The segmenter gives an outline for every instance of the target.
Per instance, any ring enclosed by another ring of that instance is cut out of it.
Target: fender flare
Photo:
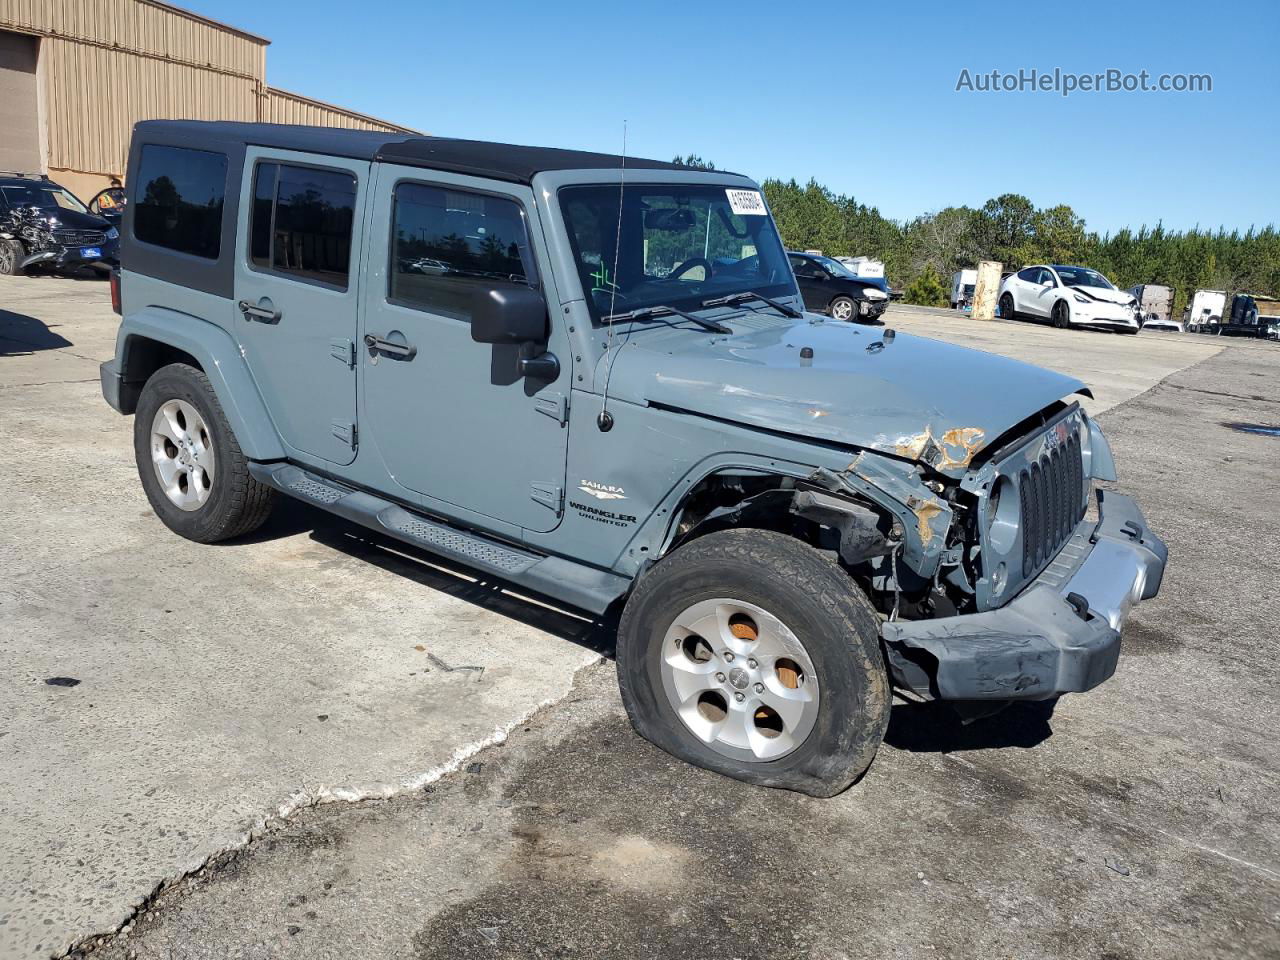
[[[846,494],[864,497],[881,510],[901,521],[904,528],[904,560],[923,576],[931,576],[938,563],[944,534],[951,521],[951,511],[935,498],[927,487],[906,484],[905,479],[889,471],[874,471],[872,463],[862,467],[872,479],[859,475],[851,479],[844,474],[781,458],[735,453],[721,453],[707,457],[691,466],[642,522],[613,565],[614,571],[634,575],[661,557],[670,544],[680,509],[690,490],[712,475],[738,472],[780,476],[802,481],[840,480]],[[914,509],[906,503],[911,492],[918,492],[922,498]],[[894,490],[900,486],[896,493],[904,502],[897,502]]]
[[[121,380],[139,384],[153,371],[148,371],[141,377],[131,375],[129,361],[134,339],[146,339],[181,350],[196,359],[209,381],[243,452],[249,459],[261,461],[280,460],[286,457],[284,446],[238,346],[228,331],[222,327],[196,316],[156,306],[150,306],[128,315],[122,322],[118,333],[116,352]]]

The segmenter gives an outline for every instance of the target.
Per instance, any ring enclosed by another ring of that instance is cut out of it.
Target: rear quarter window
[[[211,260],[219,258],[228,162],[224,154],[181,147],[155,145],[142,145],[134,199],[134,235],[140,241],[178,252]]]

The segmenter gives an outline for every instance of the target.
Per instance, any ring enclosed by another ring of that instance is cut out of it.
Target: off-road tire
[[[1014,301],[1011,294],[1006,293],[1001,296],[999,301],[1000,313],[1000,319],[1007,320],[1017,320],[1017,313],[1014,307]]]
[[[134,419],[135,458],[141,483],[155,513],[170,530],[188,539],[202,543],[212,543],[244,535],[260,527],[270,514],[275,496],[274,489],[258,482],[249,474],[248,465],[214,391],[203,371],[186,364],[176,363],[161,368],[148,379],[140,395]],[[152,461],[151,432],[156,413],[163,404],[174,399],[183,400],[195,407],[208,429],[217,466],[208,500],[194,511],[183,510],[170,501],[159,481]]]
[[[796,538],[765,530],[737,529],[709,534],[675,550],[640,578],[623,611],[618,632],[617,667],[622,700],[637,733],[679,759],[751,784],[788,789],[819,797],[835,796],[851,784],[870,766],[888,726],[892,694],[879,643],[879,622],[876,612],[854,581],[832,560]],[[675,712],[663,689],[659,663],[667,630],[680,611],[701,600],[729,596],[759,606],[789,625],[813,662],[821,694],[817,717],[810,733],[795,750],[773,761],[735,761],[711,749],[694,735]]]
[[[18,266],[26,254],[21,244],[13,240],[3,239],[0,242],[0,275],[9,276],[17,275],[22,272]]]

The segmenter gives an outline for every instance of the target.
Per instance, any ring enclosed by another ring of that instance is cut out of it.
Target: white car
[[[1108,328],[1135,335],[1139,329],[1136,298],[1130,293],[1118,290],[1106,277],[1091,268],[1065,265],[1033,265],[1010,275],[1002,282],[998,301],[1001,318],[1024,317],[1049,320],[1057,327],[1083,326]]]

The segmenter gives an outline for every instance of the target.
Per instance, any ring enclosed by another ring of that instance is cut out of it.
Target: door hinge
[[[334,420],[331,422],[332,428],[332,434],[339,439],[345,442],[354,450],[357,445],[357,429],[355,423],[344,421]]]
[[[554,510],[558,517],[563,511],[564,489],[556,484],[538,482],[531,482],[531,497],[534,501]]]
[[[550,417],[562,425],[567,422],[568,412],[568,401],[565,394],[556,392],[538,394],[535,398],[535,406],[538,412]]]
[[[341,361],[350,368],[354,369],[356,362],[356,349],[354,341],[344,338],[330,339],[330,352],[332,357]]]

